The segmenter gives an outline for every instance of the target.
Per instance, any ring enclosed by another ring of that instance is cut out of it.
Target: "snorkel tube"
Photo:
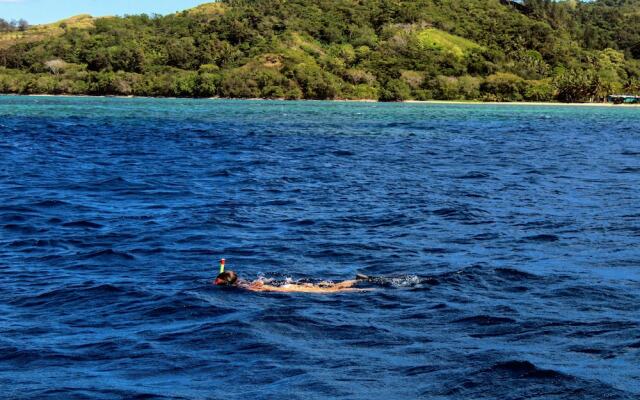
[[[224,272],[225,268],[225,260],[224,258],[220,260],[219,269],[219,274],[214,281],[214,284],[217,285],[225,285],[225,280],[221,278],[221,276]]]

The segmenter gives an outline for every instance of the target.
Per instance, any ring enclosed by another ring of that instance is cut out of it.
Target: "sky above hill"
[[[37,24],[53,22],[78,14],[89,14],[96,16],[134,14],[146,13],[150,14],[154,13],[163,14],[171,13],[189,8],[208,1],[206,0],[86,0],[0,0],[0,18],[7,20],[24,18],[31,24]]]

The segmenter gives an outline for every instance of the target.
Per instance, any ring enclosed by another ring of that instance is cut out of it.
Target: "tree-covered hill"
[[[35,35],[41,27],[30,27],[13,39],[0,36],[0,93],[26,93],[207,97],[407,100],[418,99],[509,101],[597,101],[612,93],[640,93],[640,0],[597,0],[593,2],[537,0],[514,1],[504,0],[225,0],[164,17],[147,15],[85,19],[83,25],[62,22],[49,27],[47,35]]]

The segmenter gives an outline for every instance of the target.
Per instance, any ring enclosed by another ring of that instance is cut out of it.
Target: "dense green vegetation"
[[[29,41],[15,40],[0,48],[0,93],[29,93],[203,97],[342,99],[377,99],[387,101],[417,99],[508,101],[600,101],[610,93],[640,92],[640,0],[598,0],[593,2],[537,0],[514,2],[506,0],[226,0],[165,17],[147,15],[94,19],[89,27],[74,27],[62,22],[57,27],[59,33]]]

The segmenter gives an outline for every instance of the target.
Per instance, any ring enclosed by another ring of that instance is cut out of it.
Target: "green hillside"
[[[65,19],[54,23],[33,26],[24,31],[0,32],[0,48],[7,48],[20,43],[24,43],[40,41],[52,38],[64,34],[65,30],[74,28],[81,29],[85,29],[93,27],[94,18],[89,15],[84,14]]]
[[[494,0],[225,0],[166,16],[138,16],[97,18],[82,16],[49,25],[0,34],[0,92],[27,94],[68,94],[311,99],[448,100],[519,101],[599,101],[612,93],[640,93],[640,0],[597,0],[593,2],[537,0],[516,1]]]

